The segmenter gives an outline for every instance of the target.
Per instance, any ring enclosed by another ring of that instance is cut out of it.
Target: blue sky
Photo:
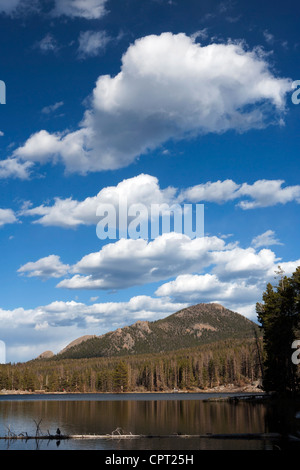
[[[288,276],[300,265],[298,247],[300,187],[298,179],[300,106],[292,102],[293,82],[300,79],[299,5],[292,0],[274,6],[273,2],[165,0],[122,1],[106,0],[0,0],[0,79],[6,83],[6,104],[0,105],[0,216],[1,262],[0,338],[6,345],[8,362],[26,361],[49,349],[56,353],[74,339],[85,334],[100,334],[139,320],[156,320],[194,303],[216,302],[255,320],[255,304],[260,301],[267,282],[275,282],[275,272],[279,264]],[[119,198],[133,204],[204,204],[205,236],[195,239],[179,233],[163,233],[155,239],[100,240],[96,234],[97,208],[105,203],[117,208]]]

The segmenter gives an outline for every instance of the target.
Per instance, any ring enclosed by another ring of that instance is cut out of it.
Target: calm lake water
[[[242,400],[236,403],[207,401],[208,398],[220,397],[220,394],[127,394],[108,394],[22,395],[0,396],[0,436],[6,436],[9,429],[17,434],[25,431],[30,435],[35,435],[36,427],[35,422],[42,420],[40,427],[42,432],[55,434],[57,427],[65,434],[94,434],[101,435],[110,434],[118,427],[129,433],[136,434],[165,436],[176,433],[193,434],[279,433],[284,426],[297,427],[296,408],[269,406],[268,403]],[[221,439],[191,438],[162,438],[119,440],[65,440],[59,442],[46,440],[12,441],[0,440],[0,449],[25,450],[39,449],[52,450],[150,450],[220,450],[224,449],[245,450],[272,449],[276,442],[271,439]]]

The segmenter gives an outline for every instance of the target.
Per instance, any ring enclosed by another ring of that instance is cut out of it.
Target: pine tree
[[[263,385],[266,391],[273,391],[281,393],[294,392],[299,392],[299,381],[297,375],[297,366],[291,361],[291,348],[292,344],[295,339],[300,339],[295,337],[299,333],[300,319],[299,301],[300,275],[300,268],[299,266],[291,278],[284,276],[280,270],[281,278],[278,285],[274,287],[269,283],[263,295],[263,303],[258,303],[256,309],[263,333],[264,349],[264,372]]]
[[[24,389],[29,391],[33,391],[35,388],[35,377],[33,372],[28,368],[26,368],[25,371],[23,378],[24,383],[23,384]]]
[[[128,388],[128,369],[126,364],[124,361],[120,361],[117,365],[113,373],[113,377],[114,389],[117,391],[126,391]]]

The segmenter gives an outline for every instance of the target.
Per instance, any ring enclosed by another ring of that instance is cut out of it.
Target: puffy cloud
[[[62,263],[57,255],[49,255],[49,256],[42,258],[35,262],[29,262],[19,268],[18,271],[21,275],[25,274],[29,277],[39,277],[44,279],[53,278],[58,278],[64,276],[68,273],[69,266]]]
[[[153,204],[161,204],[165,203],[170,204],[175,200],[176,189],[171,187],[165,189],[161,189],[157,178],[146,174],[141,174],[135,177],[123,180],[115,186],[104,187],[96,196],[89,197],[82,201],[78,201],[71,198],[64,199],[56,198],[54,204],[51,206],[42,205],[34,208],[27,208],[19,212],[25,216],[41,216],[34,222],[47,226],[58,226],[68,228],[74,228],[80,225],[88,225],[97,224],[99,218],[96,214],[98,208],[102,204],[111,204],[118,212],[119,203],[127,200],[128,206],[139,203],[144,204],[148,209]]]
[[[284,180],[259,180],[251,185],[243,183],[238,192],[238,197],[249,196],[254,200],[252,201],[240,201],[239,206],[243,209],[252,209],[260,207],[264,207],[273,206],[277,204],[285,204],[288,202],[295,201],[300,204],[300,185],[282,187]]]
[[[42,205],[32,208],[26,208],[20,211],[20,215],[38,217],[34,222],[45,226],[58,226],[66,228],[73,228],[83,225],[96,225],[99,221],[96,210],[103,204],[112,204],[118,215],[119,203],[127,200],[128,207],[137,204],[142,204],[150,211],[152,204],[175,204],[207,202],[214,203],[223,203],[245,197],[250,196],[252,201],[240,201],[237,205],[243,209],[252,209],[291,202],[300,202],[300,185],[282,187],[284,181],[272,180],[259,180],[251,185],[236,183],[230,180],[203,183],[180,191],[174,187],[160,188],[159,182],[156,177],[146,174],[141,174],[132,178],[125,179],[116,185],[103,188],[96,196],[92,196],[80,201],[69,198],[64,199],[56,198],[53,205]],[[31,144],[31,151],[37,154],[37,158],[43,159],[43,146],[37,142],[41,136],[37,134]],[[49,140],[48,145],[55,147],[56,141],[48,133],[47,138]],[[24,148],[24,152],[29,149]],[[47,153],[44,158],[47,159]]]
[[[89,171],[90,161],[86,149],[88,146],[89,135],[91,132],[87,127],[71,133],[64,132],[53,134],[48,133],[46,130],[42,130],[30,136],[23,146],[14,151],[13,156],[14,157],[27,162],[37,162],[44,164],[50,161],[54,163],[58,162],[61,157],[67,164],[67,170],[84,174]]]
[[[256,248],[260,247],[260,246],[283,245],[280,241],[276,239],[274,231],[270,230],[267,230],[267,231],[259,235],[252,240],[251,245],[252,245]]]
[[[285,204],[294,201],[300,204],[300,185],[282,187],[285,182],[284,180],[268,180],[265,179],[256,181],[252,184],[244,183],[240,184],[230,180],[204,183],[182,190],[179,196],[179,200],[188,200],[192,202],[198,202],[203,201],[221,203],[238,199],[247,198],[249,197],[253,200],[243,200],[238,203],[238,206],[245,210],[271,206],[279,204]]]
[[[62,280],[57,287],[73,289],[120,289],[159,281],[170,278],[178,274],[186,272],[194,272],[209,265],[211,261],[211,253],[215,250],[223,249],[225,245],[224,241],[216,237],[210,237],[197,238],[192,240],[187,236],[175,233],[161,235],[153,241],[142,240],[122,239],[116,242],[106,245],[98,252],[88,254],[72,267],[71,271],[76,273],[72,278]]]
[[[223,239],[215,237],[198,238],[191,240],[185,236],[173,233],[164,235],[151,242],[143,240],[122,240],[105,246],[99,252],[91,253],[85,256],[69,270],[75,274],[71,278],[63,279],[57,286],[61,288],[76,289],[119,289],[166,280],[182,276],[192,274],[205,276],[205,272],[210,271],[209,276],[198,279],[213,280],[215,294],[218,279],[219,296],[228,299],[225,294],[230,289],[232,302],[235,296],[236,303],[240,298],[238,292],[245,292],[250,290],[253,299],[255,293],[261,292],[266,282],[273,279],[279,262],[288,275],[292,273],[299,264],[300,260],[284,263],[269,248],[258,251],[251,247],[245,249],[235,245],[226,245]],[[217,295],[214,300],[219,300]],[[158,293],[162,295],[162,289]],[[250,298],[245,295],[245,299]]]
[[[57,154],[60,148],[60,139],[59,135],[52,135],[43,130],[39,132],[32,135],[26,142],[24,146],[19,148],[14,152],[14,156],[17,157],[21,155],[24,160],[29,160],[32,162],[36,162],[45,163],[50,160],[51,156]]]
[[[115,242],[104,245],[100,251],[87,254],[75,264],[71,266],[63,264],[58,256],[51,256],[34,262],[30,262],[19,269],[20,273],[38,277],[66,277],[58,283],[56,287],[77,290],[81,289],[102,290],[116,290],[168,280],[183,275],[192,274],[199,275],[210,274],[212,281],[218,279],[220,288],[231,283],[241,286],[246,282],[248,286],[264,284],[268,279],[273,279],[278,263],[283,266],[286,271],[291,274],[298,264],[299,260],[285,263],[270,249],[265,248],[258,251],[252,246],[245,248],[240,247],[237,243],[226,244],[224,240],[215,236],[190,239],[188,236],[172,232],[163,234],[152,241],[141,239],[121,239]]]
[[[24,145],[15,151],[14,156],[24,160],[44,163],[49,160],[61,160],[69,172],[84,173],[121,168],[129,165],[141,155],[156,148],[171,139],[178,139],[210,133],[220,133],[232,129],[241,132],[280,122],[285,105],[285,95],[291,88],[291,80],[273,76],[265,57],[258,50],[248,51],[240,43],[214,44],[202,46],[184,34],[164,33],[158,36],[152,35],[141,38],[131,45],[123,56],[121,70],[115,77],[104,75],[99,77],[92,95],[90,108],[86,111],[78,131],[51,135],[45,129],[30,137]],[[41,145],[41,157],[37,151]]]
[[[210,202],[223,203],[234,199],[238,197],[238,190],[240,187],[240,185],[231,180],[223,180],[225,181],[209,182],[193,186],[181,192],[179,198],[181,200],[187,200],[193,202],[205,201]]]
[[[13,210],[11,209],[0,209],[0,227],[3,226],[7,224],[16,223],[18,220]]]
[[[236,246],[231,249],[225,249],[225,250],[212,253],[212,264],[214,264],[213,272],[222,280],[238,278],[241,279],[248,279],[249,282],[252,279],[264,279],[268,271],[275,270],[278,262],[280,259],[276,257],[275,253],[269,249],[263,249],[257,252],[253,247],[243,248]]]
[[[15,158],[11,158],[4,160],[0,161],[0,178],[17,178],[22,180],[26,180],[30,178],[31,170],[33,166],[33,162],[28,161],[22,162],[19,161]]]
[[[256,284],[248,285],[244,280],[240,281],[231,281],[223,282],[214,274],[195,275],[191,274],[185,274],[179,276],[173,281],[164,284],[156,290],[156,295],[162,297],[167,296],[177,301],[182,301],[195,303],[206,302],[218,302],[225,306],[234,304],[247,305],[251,302],[254,303],[260,298],[261,291]]]

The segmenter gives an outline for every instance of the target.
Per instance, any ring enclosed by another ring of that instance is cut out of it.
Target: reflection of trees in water
[[[235,404],[223,402],[212,402],[196,401],[167,401],[145,402],[145,410],[149,427],[156,429],[164,429],[165,433],[178,432],[196,434],[214,433],[219,434],[225,433],[264,432],[264,406],[258,403],[254,406],[250,403],[239,403]]]
[[[296,401],[273,399],[260,401],[212,402],[197,400],[186,400],[174,399],[174,395],[168,400],[127,400],[87,401],[79,399],[75,401],[50,400],[21,402],[16,401],[12,409],[9,402],[0,402],[0,417],[13,421],[13,415],[15,419],[13,426],[19,433],[19,426],[29,431],[29,425],[36,416],[43,416],[43,429],[55,429],[59,426],[63,434],[109,434],[118,427],[122,428],[126,433],[150,435],[197,434],[253,434],[274,433],[283,435],[281,439],[272,439],[272,444],[281,449],[290,449],[291,441],[287,438],[291,435],[297,436],[297,429],[300,425],[295,417],[297,411],[300,411],[300,400]],[[202,446],[214,446],[213,442],[204,439],[200,442]],[[228,440],[225,446],[238,445]],[[261,444],[248,441],[255,447]],[[240,441],[241,448],[247,444]],[[131,445],[127,443],[124,448]],[[214,445],[221,445],[220,442]]]
[[[290,434],[292,433],[296,434],[300,429],[300,422],[296,419],[296,415],[300,410],[300,399],[296,400],[275,398],[269,402],[266,408],[266,424],[270,432],[279,432],[284,435]]]
[[[207,402],[199,400],[177,400],[171,399],[167,400],[131,400],[85,401],[81,400],[75,401],[46,400],[42,401],[16,402],[14,410],[17,421],[21,416],[23,422],[30,421],[37,416],[43,416],[43,423],[47,430],[58,424],[65,434],[105,434],[110,433],[118,427],[135,434],[165,435],[175,433],[200,434],[211,433],[219,434],[226,433],[262,433],[266,431],[265,424],[266,405],[262,403],[244,402],[233,403],[223,402]],[[4,401],[1,405],[4,413],[4,408],[9,407]],[[12,413],[7,408],[7,414]]]

